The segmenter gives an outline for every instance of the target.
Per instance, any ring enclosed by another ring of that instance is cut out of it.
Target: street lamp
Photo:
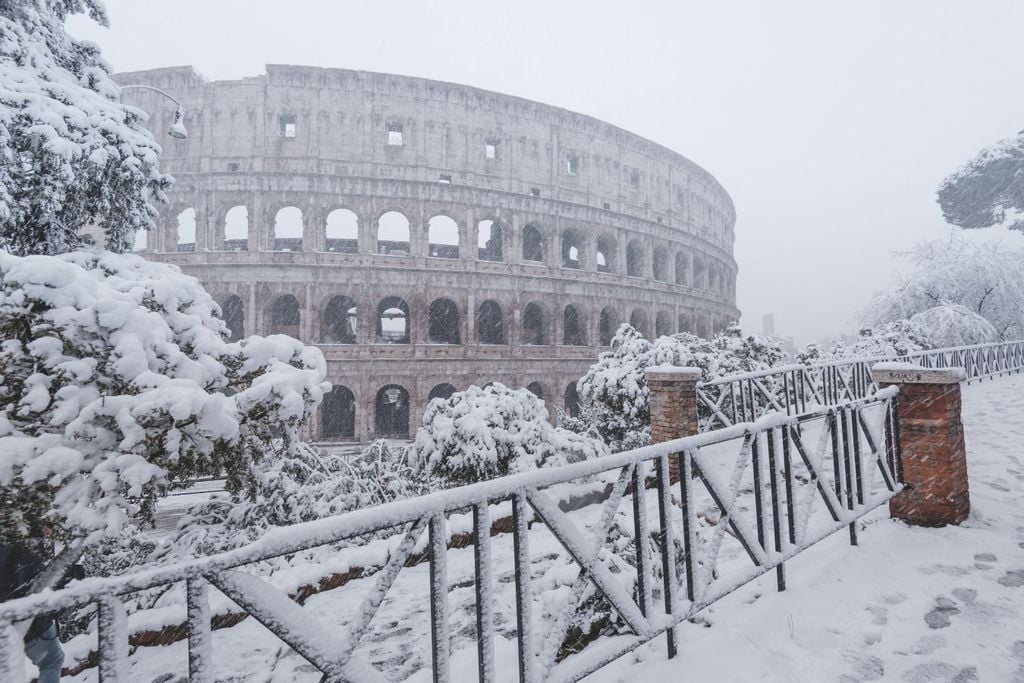
[[[179,101],[161,89],[146,85],[135,84],[119,86],[121,90],[135,88],[148,90],[156,92],[168,98],[177,105],[177,109],[175,113],[174,120],[166,133],[171,137],[177,139],[187,139],[187,131],[184,125],[184,109]]]

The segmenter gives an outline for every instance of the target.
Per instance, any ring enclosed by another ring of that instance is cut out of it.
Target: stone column
[[[646,369],[645,373],[650,396],[649,403],[652,443],[660,443],[688,436],[696,435],[698,431],[698,421],[696,387],[702,376],[701,371],[696,368],[671,366],[662,365]],[[675,483],[678,479],[678,461],[673,458],[670,462],[670,480]]]
[[[964,435],[961,417],[961,396],[959,383],[967,377],[961,368],[930,369],[903,363],[876,363],[871,370],[872,378],[883,387],[895,385],[899,387],[898,406],[899,437],[904,489],[890,500],[890,516],[913,525],[934,527],[960,523],[967,518],[970,510],[969,491]]]

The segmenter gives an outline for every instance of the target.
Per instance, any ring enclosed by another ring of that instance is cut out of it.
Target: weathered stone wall
[[[458,388],[493,381],[539,388],[550,403],[561,406],[568,386],[584,373],[612,329],[631,319],[652,335],[688,330],[707,336],[740,315],[735,306],[734,209],[726,192],[707,172],[670,150],[598,120],[542,104],[469,87],[414,78],[337,69],[271,65],[265,75],[234,81],[208,82],[188,66],[120,74],[117,81],[161,87],[184,103],[189,138],[181,142],[162,135],[173,118],[174,106],[153,92],[126,90],[125,100],[151,112],[151,126],[164,148],[162,167],[177,178],[156,232],[148,236],[147,257],[175,263],[201,279],[222,304],[233,295],[242,303],[245,334],[272,332],[269,311],[277,297],[290,293],[300,304],[299,337],[314,344],[325,340],[321,314],[332,296],[348,296],[358,308],[355,344],[322,344],[329,363],[329,379],[352,390],[356,405],[356,440],[374,435],[374,401],[381,386],[398,383],[409,391],[413,426],[432,387],[447,382]],[[410,344],[376,344],[377,306],[389,295],[404,299],[410,311]],[[426,324],[431,301],[449,298],[458,308],[460,345],[431,344]],[[411,223],[407,254],[378,253],[377,220],[388,211],[400,211]],[[359,218],[354,253],[331,252],[324,226],[334,209],[349,209]],[[431,255],[427,226],[434,216],[448,216],[458,224],[459,244],[448,259]],[[497,301],[505,317],[505,344],[480,344],[475,324],[481,303]],[[275,241],[275,219],[285,206],[302,211],[302,238],[283,252]],[[478,224],[486,219],[501,227],[501,260],[485,260],[478,249]],[[522,311],[532,301],[544,311],[545,345],[525,344]],[[225,216],[236,205],[248,209],[248,234],[242,241],[225,242]],[[581,345],[564,345],[563,312],[570,305],[578,309],[585,332]],[[524,229],[534,225],[544,240],[540,262],[524,259]],[[190,208],[196,212],[195,243],[179,244],[178,215]],[[388,144],[389,133],[401,128],[402,145]],[[564,258],[572,246],[577,259]]]

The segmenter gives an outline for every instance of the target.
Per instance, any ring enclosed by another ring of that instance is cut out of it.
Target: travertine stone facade
[[[234,81],[207,81],[189,66],[119,74],[118,82],[158,86],[183,102],[189,136],[184,142],[161,136],[175,113],[171,102],[142,90],[125,91],[125,100],[148,111],[164,149],[162,167],[177,178],[157,232],[147,236],[146,256],[179,265],[205,283],[240,334],[285,332],[321,346],[329,363],[329,378],[339,389],[326,410],[334,415],[313,428],[312,438],[361,440],[411,430],[430,394],[493,381],[531,388],[555,406],[573,400],[572,386],[621,322],[629,320],[649,335],[689,330],[706,336],[735,319],[734,206],[712,175],[676,153],[599,120],[540,103],[460,85],[392,75],[337,69],[270,65],[265,75]],[[407,335],[387,329],[406,316]],[[285,223],[302,211],[299,232]]]

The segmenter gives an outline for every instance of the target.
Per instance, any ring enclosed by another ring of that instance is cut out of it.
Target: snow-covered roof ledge
[[[648,381],[700,381],[702,377],[702,371],[698,368],[676,366],[666,364],[647,368],[645,374]]]
[[[874,382],[890,384],[954,384],[967,380],[966,371],[962,368],[928,368],[911,363],[884,361],[873,365],[871,369],[871,375]]]

